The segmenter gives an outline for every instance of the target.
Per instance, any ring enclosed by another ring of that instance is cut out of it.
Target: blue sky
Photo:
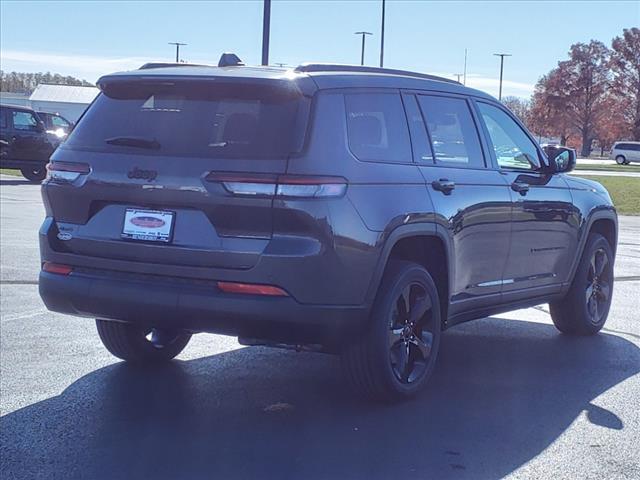
[[[145,61],[173,60],[175,50],[166,42],[177,41],[188,43],[181,56],[191,62],[216,62],[222,51],[234,51],[248,64],[258,64],[260,60],[262,27],[262,4],[261,0],[174,2],[23,1],[1,0],[0,5],[0,67],[6,71],[49,71],[72,75],[94,81],[102,74],[118,70],[135,68]],[[463,71],[464,49],[468,49],[467,84],[496,95],[499,61],[493,52],[506,52],[514,55],[505,61],[504,95],[528,96],[538,78],[564,59],[571,44],[597,39],[607,44],[625,28],[640,25],[640,1],[605,1],[534,2],[514,1],[482,2],[447,2],[387,0],[385,66],[452,76]],[[339,1],[335,0],[273,0],[270,61],[296,65],[305,61],[360,63],[360,39],[352,32],[366,30],[374,33],[367,41],[366,64],[377,65],[379,57],[380,0]]]

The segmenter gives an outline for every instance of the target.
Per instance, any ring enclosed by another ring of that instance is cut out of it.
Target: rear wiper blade
[[[157,140],[153,139],[149,139],[141,137],[129,137],[123,136],[121,137],[114,137],[106,139],[105,138],[105,142],[112,145],[127,146],[150,149],[159,149],[161,145]]]

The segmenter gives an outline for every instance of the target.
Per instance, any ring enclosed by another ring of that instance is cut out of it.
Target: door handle
[[[455,189],[455,182],[449,180],[445,178],[441,178],[441,179],[433,181],[431,185],[434,190],[441,191],[446,195],[450,195],[451,191]]]
[[[521,182],[515,182],[511,184],[511,186],[512,190],[519,193],[520,195],[525,196],[529,190],[530,188],[529,184],[528,184]]]

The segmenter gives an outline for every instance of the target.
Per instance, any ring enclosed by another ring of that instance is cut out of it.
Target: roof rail
[[[456,84],[461,84],[460,82],[450,79],[438,76],[409,71],[376,67],[339,64],[304,63],[295,68],[294,71],[299,73],[322,72],[343,72],[347,73],[351,72],[358,73],[372,73],[405,76],[439,81]]]
[[[188,63],[160,62],[150,62],[142,65],[138,70],[143,70],[159,68],[174,67],[199,67],[210,66],[212,65],[196,64]]]

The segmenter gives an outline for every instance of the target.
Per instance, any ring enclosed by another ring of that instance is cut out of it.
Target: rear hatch
[[[99,82],[102,92],[84,115],[68,139],[52,158],[50,178],[43,188],[44,196],[59,232],[52,242],[55,249],[77,254],[125,260],[191,266],[247,269],[255,265],[273,232],[272,193],[278,175],[286,173],[288,157],[302,148],[308,117],[310,99],[301,93],[295,81],[284,78],[231,78],[227,76],[135,75],[105,77]],[[233,191],[235,181],[241,182],[243,191]]]

